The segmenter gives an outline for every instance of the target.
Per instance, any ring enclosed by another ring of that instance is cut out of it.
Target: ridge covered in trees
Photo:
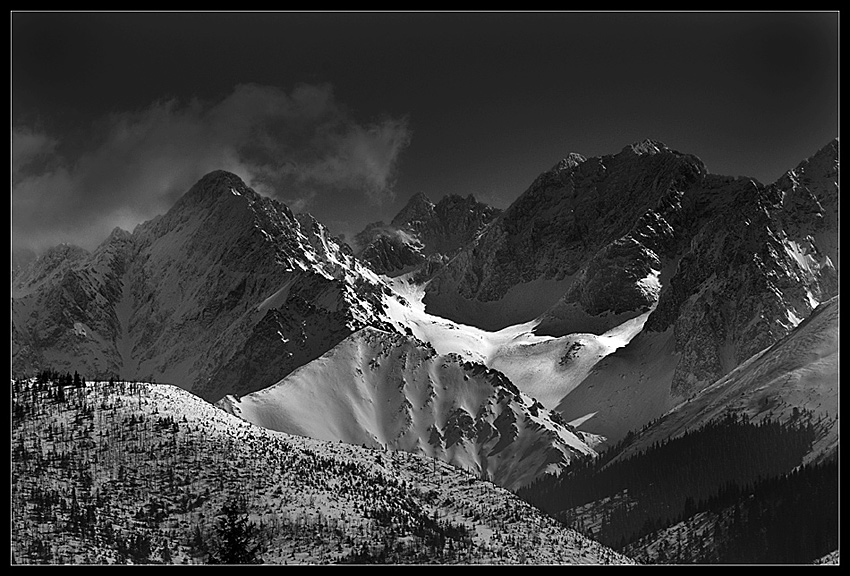
[[[767,419],[754,423],[745,415],[729,413],[699,429],[654,445],[623,460],[615,457],[629,442],[632,436],[597,458],[576,463],[559,477],[549,476],[517,492],[521,497],[573,527],[610,546],[649,563],[680,562],[772,562],[781,557],[790,562],[809,562],[837,548],[837,471],[829,466],[799,468],[818,433],[809,412],[798,411],[792,420],[784,423]],[[669,546],[652,554],[642,552],[651,536],[706,511],[718,515],[731,508],[738,511],[727,525],[719,522],[716,547],[696,553]],[[787,514],[785,531],[776,531],[776,502],[799,502],[796,491],[803,476],[811,484],[807,488],[818,515],[804,514],[811,522],[796,522]],[[768,487],[773,487],[768,504],[758,499],[757,494],[767,494]],[[789,539],[800,544],[795,547],[787,546]],[[759,545],[748,549],[742,542]],[[796,549],[791,561],[788,551]],[[780,547],[787,553],[777,555]]]
[[[21,564],[52,564],[367,563],[590,563],[630,561],[558,524],[512,494],[439,461],[418,456],[300,438],[255,427],[173,386],[117,381],[74,384],[74,378],[52,372],[43,377],[12,381],[11,502],[12,563]]]

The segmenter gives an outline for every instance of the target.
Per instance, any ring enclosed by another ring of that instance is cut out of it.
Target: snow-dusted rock
[[[364,327],[318,359],[297,370],[272,387],[241,397],[229,396],[219,402],[224,409],[263,427],[308,437],[424,454],[450,463],[513,490],[546,474],[557,474],[573,459],[595,454],[586,437],[514,386],[504,375],[481,364],[467,361],[456,354],[439,354],[428,344],[396,332]]]
[[[165,214],[139,226],[132,234],[116,231],[91,255],[69,247],[53,250],[18,275],[13,300],[13,369],[20,372],[47,365],[59,369],[79,369],[91,377],[113,375],[175,383],[213,401],[229,393],[246,393],[274,383],[291,370],[316,357],[376,316],[383,288],[374,274],[356,261],[347,246],[335,240],[320,223],[308,215],[295,216],[287,207],[255,193],[233,174],[217,170],[201,179]]]
[[[412,197],[402,210],[395,216],[389,225],[379,222],[372,224],[356,236],[357,256],[377,272],[394,277],[418,268],[423,279],[431,276],[439,266],[476,238],[488,224],[498,216],[500,210],[479,202],[472,196],[447,195],[435,204],[422,192]]]
[[[732,178],[710,174],[699,158],[674,151],[655,141],[646,141],[627,147],[615,155],[591,158],[572,155],[541,176],[481,236],[438,272],[426,287],[424,301],[430,313],[491,330],[534,320],[537,335],[600,334],[650,311],[642,331],[628,345],[601,359],[582,383],[563,381],[565,398],[555,406],[570,421],[583,421],[583,428],[615,440],[708,385],[757,352],[780,340],[817,306],[837,293],[837,142],[832,143],[769,187],[749,178]]]

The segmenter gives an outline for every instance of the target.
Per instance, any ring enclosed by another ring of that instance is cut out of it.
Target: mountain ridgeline
[[[489,207],[470,196],[448,195],[435,203],[418,193],[391,222],[369,225],[349,247],[314,218],[256,193],[234,174],[218,170],[203,177],[166,213],[128,232],[117,229],[92,252],[64,244],[14,268],[12,280],[12,375],[30,376],[45,368],[80,372],[90,379],[120,378],[173,384],[261,426],[285,432],[433,456],[516,490],[613,446],[675,409],[702,423],[733,405],[731,390],[787,416],[794,407],[824,414],[814,452],[837,450],[837,426],[831,426],[837,395],[837,357],[823,338],[809,351],[805,320],[820,306],[838,312],[838,140],[830,143],[771,184],[713,174],[698,158],[646,139],[610,155],[588,158],[574,152],[543,173],[505,211]],[[771,351],[787,341],[811,352],[786,370]],[[770,365],[794,377],[764,379]],[[755,382],[768,383],[771,394],[752,393]]]
[[[217,171],[202,178],[164,215],[139,226],[132,234],[117,230],[92,253],[64,246],[47,253],[13,279],[13,371],[21,374],[40,366],[76,367],[92,377],[116,376],[173,383],[213,401],[229,393],[245,393],[268,386],[293,369],[310,361],[359,328],[373,321],[381,304],[381,286],[374,275],[357,262],[346,245],[335,240],[324,227],[309,215],[296,215],[279,202],[258,195],[233,174]]]
[[[819,303],[837,294],[837,140],[769,186],[750,179],[712,175],[697,157],[677,152],[655,141],[646,141],[627,147],[617,154],[587,159],[574,153],[544,174],[474,241],[429,281],[424,300],[432,314],[494,330],[538,318],[537,334],[598,333],[652,308],[645,330],[659,335],[669,330],[673,348],[680,357],[670,383],[675,391],[685,395],[707,384],[787,333]]]

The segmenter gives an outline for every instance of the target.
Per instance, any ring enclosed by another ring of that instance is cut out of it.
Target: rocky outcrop
[[[420,193],[413,196],[408,203],[393,219],[389,225],[379,222],[369,225],[356,238],[358,257],[378,273],[394,276],[415,270],[420,271],[420,277],[428,277],[445,262],[476,238],[486,226],[499,215],[500,210],[479,202],[472,196],[447,195],[434,205],[424,194]]]
[[[782,338],[819,303],[837,293],[837,142],[832,143],[770,186],[748,178],[731,178],[709,174],[698,158],[671,150],[659,142],[645,141],[625,148],[616,155],[588,159],[574,153],[545,173],[474,242],[437,273],[426,288],[427,311],[491,330],[538,318],[537,334],[560,335],[579,332],[601,333],[625,320],[651,310],[644,332],[661,333],[672,329],[677,364],[671,385],[673,396],[686,396],[714,381],[751,355]],[[504,315],[509,303],[522,299],[537,303],[524,308],[525,317]]]
[[[92,254],[76,246],[62,245],[49,250],[17,275],[13,283],[12,314],[12,365],[14,373],[31,373],[46,366],[77,369],[87,374],[115,372],[120,365],[115,344],[121,330],[115,308],[121,297],[121,279],[133,249],[131,236],[123,230],[116,229]]]
[[[425,301],[432,313],[490,329],[499,329],[511,323],[531,320],[543,314],[566,296],[566,303],[581,302],[593,313],[602,313],[628,305],[613,295],[607,303],[600,301],[599,287],[616,291],[635,307],[635,315],[648,303],[638,295],[644,290],[635,287],[657,264],[659,255],[640,238],[629,235],[643,216],[658,210],[703,177],[707,170],[696,157],[675,152],[656,142],[648,141],[623,149],[619,154],[594,158],[572,154],[539,177],[475,242],[466,248],[429,283]],[[488,304],[497,304],[510,296],[534,300],[536,305],[527,309],[525,318],[499,316]],[[602,268],[616,269],[608,264],[609,256],[618,257],[625,249],[639,256],[618,279],[600,272]],[[546,282],[556,290],[541,294],[537,287]],[[576,331],[582,327],[564,326],[560,333]]]

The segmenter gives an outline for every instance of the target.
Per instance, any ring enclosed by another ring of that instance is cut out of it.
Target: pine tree
[[[166,539],[163,543],[161,552],[160,556],[164,564],[172,564],[172,555],[170,549],[169,544]]]
[[[131,537],[128,548],[128,554],[136,564],[145,564],[150,562],[151,545],[150,536],[142,533],[137,533]]]
[[[210,552],[209,562],[216,564],[258,564],[263,562],[259,555],[262,550],[262,544],[257,526],[248,520],[248,515],[240,504],[231,501],[224,504],[217,528],[216,527],[217,536],[216,549]]]
[[[208,550],[207,544],[201,531],[200,526],[196,524],[191,538],[189,542],[190,549],[193,556],[203,556],[207,554]]]

